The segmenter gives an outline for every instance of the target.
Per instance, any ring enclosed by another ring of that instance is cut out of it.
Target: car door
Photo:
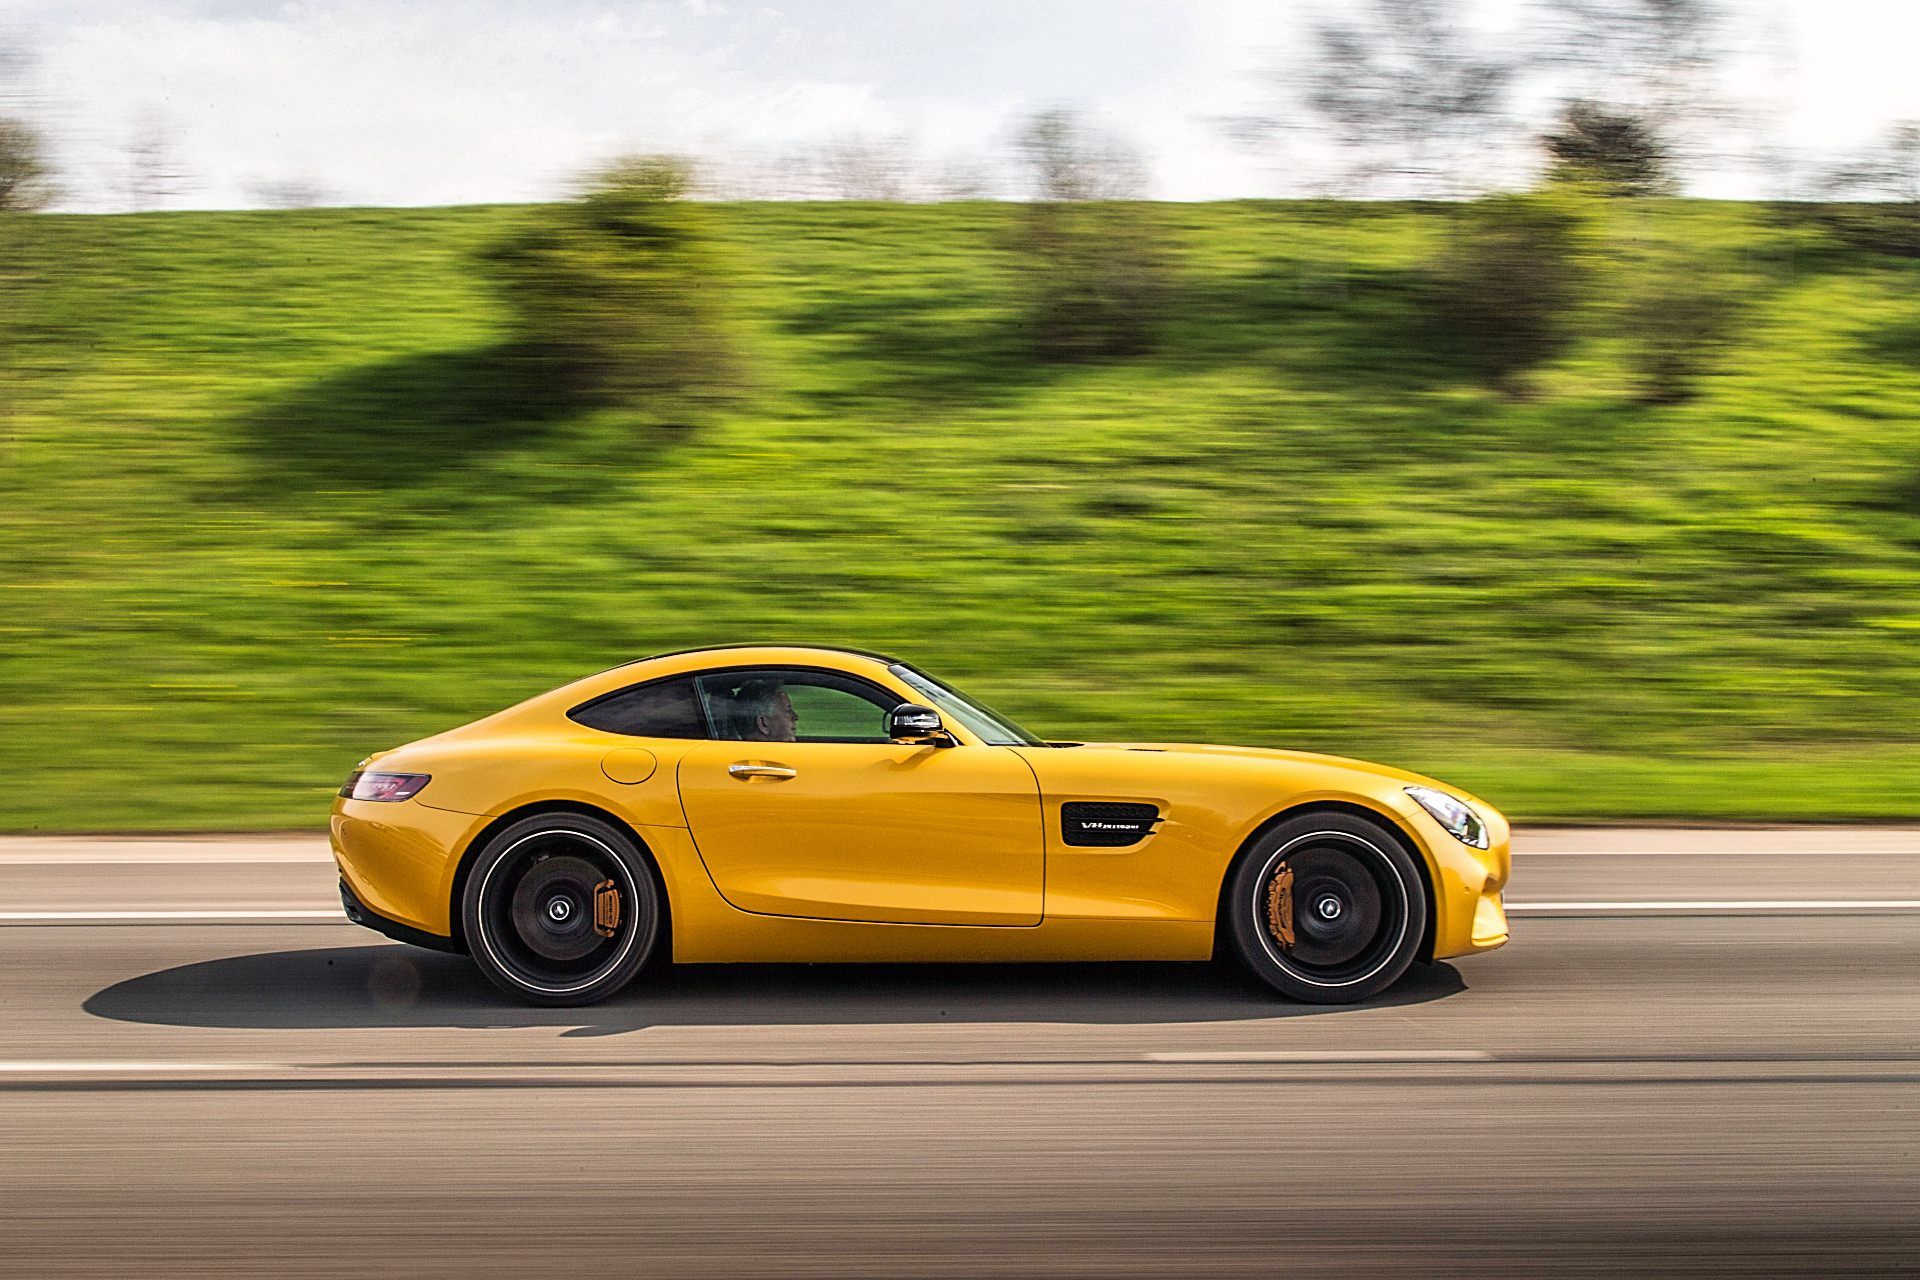
[[[1037,782],[1029,765],[1010,749],[980,745],[933,746],[890,742],[886,734],[885,713],[908,699],[852,674],[797,668],[755,668],[703,674],[699,688],[717,739],[693,747],[680,761],[678,777],[682,805],[699,854],[723,897],[741,910],[805,918],[920,924],[1033,925],[1042,917],[1044,838]],[[790,706],[794,740],[764,740],[759,733],[786,733]]]

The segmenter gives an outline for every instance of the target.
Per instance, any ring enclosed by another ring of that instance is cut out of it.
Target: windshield
[[[904,664],[889,666],[889,671],[918,693],[944,715],[957,721],[988,745],[1007,745],[1044,746],[1044,742],[1002,717],[946,686]]]

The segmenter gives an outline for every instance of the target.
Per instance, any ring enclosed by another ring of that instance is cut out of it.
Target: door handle
[[[733,777],[743,779],[761,777],[776,779],[789,779],[797,776],[797,770],[793,768],[774,764],[762,764],[742,762],[728,765],[728,774]]]

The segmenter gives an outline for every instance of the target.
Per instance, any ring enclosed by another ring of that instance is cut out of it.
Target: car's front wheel
[[[1259,838],[1234,867],[1225,897],[1230,935],[1239,958],[1260,977],[1289,997],[1309,1002],[1335,1004],[1363,1000],[1388,988],[1406,972],[1416,955],[1426,926],[1427,905],[1418,870],[1400,842],[1379,824],[1343,813],[1316,813],[1285,820]]]
[[[500,831],[479,851],[465,881],[460,907],[468,950],[484,974],[500,988],[532,1003],[559,1006],[588,1005],[613,994],[629,983],[649,958],[660,930],[661,891],[646,857],[630,838],[606,822],[585,815],[558,813],[531,816]]]

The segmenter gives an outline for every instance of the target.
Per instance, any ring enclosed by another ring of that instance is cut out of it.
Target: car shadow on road
[[[1243,971],[1223,963],[1185,963],[656,966],[614,999],[582,1010],[522,1006],[489,985],[467,959],[392,944],[250,954],[159,970],[106,987],[84,1002],[85,1012],[105,1019],[160,1025],[248,1029],[553,1027],[580,1036],[612,1035],[658,1026],[1047,1022],[1088,1024],[1185,1023],[1266,1019],[1336,1014],[1343,1008],[1288,1002]],[[1422,1004],[1466,989],[1453,966],[1417,965],[1397,986],[1366,1008]]]

